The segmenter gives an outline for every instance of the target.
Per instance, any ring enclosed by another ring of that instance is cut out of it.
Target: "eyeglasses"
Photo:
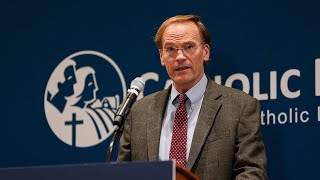
[[[193,44],[186,44],[181,47],[182,48],[177,48],[174,46],[169,46],[164,48],[164,50],[169,57],[176,57],[178,53],[179,50],[181,50],[181,51],[185,56],[189,56],[193,54],[199,46],[203,44],[204,43],[200,43],[200,44],[196,46]]]

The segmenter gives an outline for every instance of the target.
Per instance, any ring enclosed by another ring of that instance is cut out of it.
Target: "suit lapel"
[[[217,88],[217,84],[209,78],[208,79],[208,83],[204,96],[201,108],[197,122],[192,140],[191,148],[190,151],[187,164],[187,169],[191,169],[195,162],[203,146],[211,128],[214,123],[215,118],[218,111],[221,105],[221,101],[220,101],[219,97],[221,97],[221,93],[219,89]]]
[[[148,159],[151,161],[159,160],[159,147],[162,124],[167,104],[168,97],[170,93],[171,89],[170,87],[163,91],[160,91],[155,97],[155,99],[154,104],[150,104],[150,111],[149,118],[151,119],[146,119],[147,123],[147,132],[148,152]]]

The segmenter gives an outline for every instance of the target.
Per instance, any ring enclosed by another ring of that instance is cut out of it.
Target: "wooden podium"
[[[200,180],[200,178],[195,175],[188,170],[182,166],[178,164],[176,164],[176,180]]]
[[[66,165],[44,166],[30,167],[8,168],[0,168],[0,179],[3,180],[22,180],[20,179],[29,180],[75,180],[100,180],[115,179],[119,180],[136,179],[142,180],[146,179],[159,180],[168,180],[172,179],[183,180],[199,180],[199,178],[194,175],[186,169],[180,166],[176,166],[173,161],[157,161],[153,162],[135,162],[117,163],[113,162],[109,163],[85,164]]]

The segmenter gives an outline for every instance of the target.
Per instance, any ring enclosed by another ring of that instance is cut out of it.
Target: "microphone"
[[[115,114],[115,116],[113,124],[121,128],[123,123],[130,111],[130,109],[135,101],[139,94],[139,93],[143,91],[145,85],[145,81],[142,78],[138,77],[131,82],[130,89],[128,89],[126,97],[124,101],[121,105],[117,110]]]

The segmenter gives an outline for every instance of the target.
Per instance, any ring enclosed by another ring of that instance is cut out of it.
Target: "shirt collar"
[[[190,101],[191,101],[191,104],[193,104],[200,100],[201,100],[202,97],[205,91],[208,79],[207,78],[205,74],[204,74],[200,81],[194,86],[185,93]],[[172,84],[172,87],[170,97],[171,103],[175,102],[174,101],[180,93],[176,90],[174,86]]]

